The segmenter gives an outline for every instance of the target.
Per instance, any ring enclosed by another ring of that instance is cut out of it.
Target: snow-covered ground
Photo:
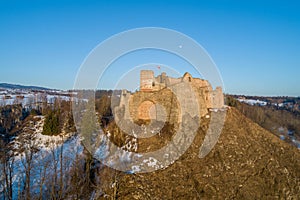
[[[266,106],[267,104],[267,102],[258,100],[250,99],[237,99],[238,101],[246,103],[250,105],[255,105]]]
[[[47,103],[49,103],[51,104],[55,102],[55,99],[58,99],[68,101],[71,99],[69,96],[59,95],[52,95],[41,93],[30,93],[26,94],[22,93],[24,94],[0,94],[0,106],[10,105],[17,104],[22,104],[23,107],[26,107],[30,105],[34,106],[34,104],[42,102],[47,99]]]
[[[55,176],[57,180],[60,176],[66,177],[64,175],[70,170],[75,160],[75,158],[81,155],[83,151],[83,147],[81,144],[81,140],[78,135],[72,134],[61,136],[47,136],[41,134],[44,121],[44,117],[36,117],[40,119],[31,127],[26,127],[32,131],[29,133],[25,131],[16,137],[12,145],[14,156],[10,159],[13,160],[13,171],[12,175],[13,185],[13,199],[17,199],[18,195],[24,187],[26,176],[26,170],[30,168],[30,184],[32,195],[37,195],[50,189],[49,186],[53,184],[54,178]],[[0,199],[2,199],[5,185],[0,184]],[[4,174],[0,174],[0,182],[4,184]],[[60,170],[62,165],[63,169]],[[64,174],[60,174],[61,171]],[[30,160],[31,154],[32,158]]]

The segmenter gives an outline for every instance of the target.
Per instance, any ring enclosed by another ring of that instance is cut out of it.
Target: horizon
[[[65,90],[72,89],[80,67],[89,54],[97,45],[113,35],[130,29],[142,27],[162,27],[179,31],[197,41],[208,53],[216,64],[223,80],[225,93],[252,96],[283,96],[300,97],[300,80],[298,76],[300,72],[300,12],[300,3],[293,1],[284,2],[280,1],[232,1],[228,2],[220,1],[205,2],[201,1],[163,1],[144,2],[134,1],[92,2],[79,1],[72,4],[66,0],[62,1],[43,1],[39,2],[7,1],[0,3],[0,23],[2,27],[0,40],[1,44],[0,51],[1,55],[0,64],[1,69],[0,82],[14,84],[26,85]],[[147,63],[160,63],[170,67],[182,76],[185,71],[191,72],[193,77],[201,77],[188,62],[181,58],[166,52],[148,49],[129,53],[119,58],[108,67],[107,73],[99,83],[98,87],[105,89],[112,89],[123,74],[129,71],[136,66]]]
[[[112,91],[116,90],[123,90],[120,88],[114,88],[116,89],[110,88],[106,89],[104,88],[88,89],[90,88],[82,89],[74,89],[76,88],[66,89],[50,88],[45,86],[33,85],[27,85],[16,83],[11,83],[1,82],[0,84],[9,84],[18,86],[33,87],[39,87],[51,90],[68,91],[85,90],[103,91],[107,91],[112,90]],[[299,96],[295,96],[279,95],[265,95],[247,94],[242,94],[226,93],[225,91],[224,95],[238,96],[253,97],[285,97],[300,98],[300,94]],[[126,91],[133,92],[135,91],[129,90]],[[193,78],[195,78],[194,76]]]

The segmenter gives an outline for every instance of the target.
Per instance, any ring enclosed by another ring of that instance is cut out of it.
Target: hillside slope
[[[218,142],[211,152],[203,159],[198,158],[199,149],[203,141],[208,122],[204,122],[199,130],[194,142],[183,156],[173,164],[166,169],[144,174],[126,174],[121,172],[117,172],[105,167],[99,173],[99,177],[106,177],[102,179],[102,192],[97,196],[101,199],[105,197],[112,196],[122,199],[234,199],[276,199],[274,198],[295,199],[300,198],[300,151],[296,148],[289,145],[247,118],[234,108],[227,110],[226,122]]]
[[[37,86],[30,86],[15,84],[4,83],[0,83],[0,88],[7,89],[18,89],[33,90],[51,90],[48,88]]]

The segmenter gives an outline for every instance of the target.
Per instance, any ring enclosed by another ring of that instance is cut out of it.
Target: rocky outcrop
[[[0,133],[2,137],[3,138],[7,139],[13,134],[12,131],[13,129],[17,129],[22,124],[22,120],[27,116],[27,112],[23,109],[21,105],[6,105],[8,106],[1,107],[0,110]]]

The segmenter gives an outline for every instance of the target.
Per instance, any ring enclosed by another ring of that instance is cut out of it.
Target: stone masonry
[[[180,106],[193,106],[191,102],[196,98],[198,105],[198,114],[201,118],[206,115],[210,109],[219,109],[224,107],[224,98],[222,88],[218,87],[214,90],[208,81],[200,78],[193,78],[187,71],[182,77],[178,78],[168,77],[165,72],[162,73],[156,77],[154,76],[154,72],[150,70],[141,70],[140,75],[140,90],[134,93],[130,93],[125,90],[121,93],[119,106],[114,109],[118,114],[118,118],[135,120],[148,120],[155,119],[159,121],[163,121],[166,120],[170,122],[177,122],[181,113],[179,102],[174,93],[174,89],[178,95],[184,95],[186,98],[184,105]],[[182,89],[183,84],[188,84],[193,89],[194,95],[188,95],[186,90]],[[197,108],[188,108],[193,109]]]

